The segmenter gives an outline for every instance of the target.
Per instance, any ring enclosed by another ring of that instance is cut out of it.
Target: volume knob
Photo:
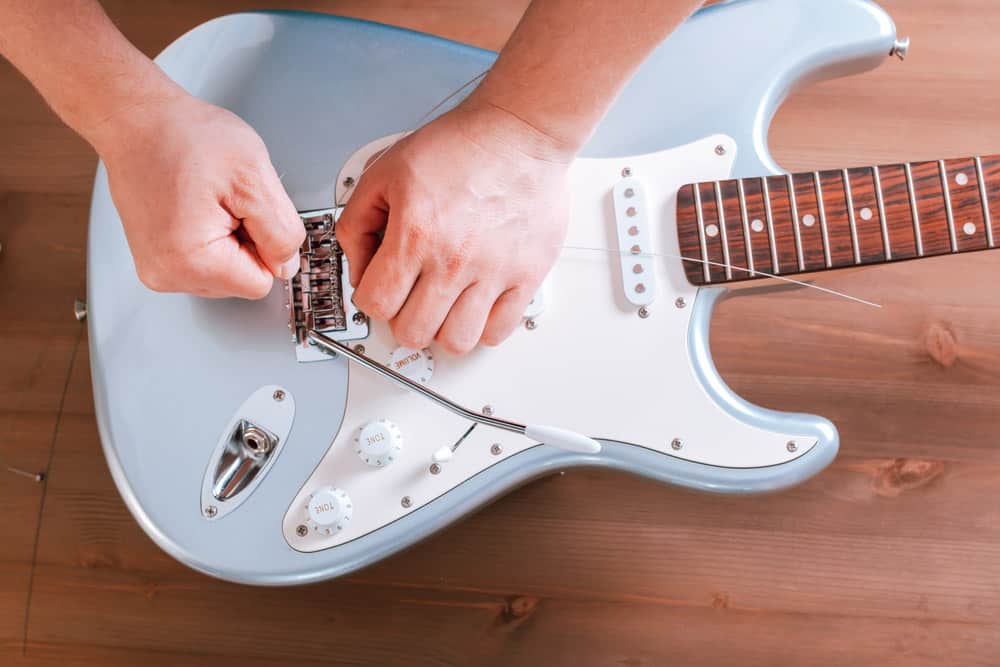
[[[392,463],[402,450],[403,439],[399,426],[386,419],[380,419],[366,423],[359,431],[355,439],[355,451],[364,462],[374,467],[384,467]]]
[[[307,523],[315,530],[327,535],[331,535],[343,529],[351,520],[353,506],[347,491],[328,485],[319,488],[311,495],[306,506],[307,516]]]

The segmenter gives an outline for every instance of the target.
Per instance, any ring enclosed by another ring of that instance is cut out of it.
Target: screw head
[[[401,500],[401,506],[405,508],[409,508],[412,504],[412,499],[408,496],[404,496]]]
[[[627,166],[623,168],[621,173],[622,177],[628,178],[632,175],[632,171],[631,168]]]
[[[675,304],[676,308],[681,309],[685,308],[687,304],[686,299],[683,297],[679,297],[675,300]]]
[[[482,408],[482,414],[486,416],[492,416],[493,414],[493,408],[489,405],[487,405]]]
[[[645,319],[650,316],[650,312],[648,308],[643,306],[638,309],[638,314],[640,318]]]
[[[441,472],[441,468],[439,464],[437,463],[432,463],[429,469],[430,473],[436,475],[440,473]]]
[[[343,179],[342,183],[345,188],[353,187],[356,181],[353,177],[348,176]]]
[[[283,390],[279,389],[275,390],[272,396],[274,401],[279,402],[283,401],[287,395]]]
[[[217,506],[211,505],[204,508],[203,512],[206,517],[211,518],[215,517],[218,512]]]
[[[495,443],[491,445],[490,451],[494,456],[498,455],[502,453],[502,448],[499,443]]]
[[[786,448],[789,452],[793,453],[797,451],[798,450],[798,446],[796,442],[794,441],[790,441],[786,444]]]
[[[296,534],[300,537],[304,537],[309,533],[307,526],[299,524],[296,529]]]
[[[683,444],[680,438],[674,438],[671,443],[671,448],[676,451],[682,449]]]
[[[354,350],[359,354],[365,354],[365,349],[364,345],[360,344],[356,345],[355,344]]]
[[[363,324],[366,319],[366,315],[360,311],[356,311],[352,317],[354,324],[359,325]]]
[[[721,156],[725,155],[727,151],[725,146],[721,144],[720,144],[715,147],[715,153],[720,156]]]
[[[530,331],[535,329],[537,326],[536,320],[530,318],[525,320],[525,328]]]

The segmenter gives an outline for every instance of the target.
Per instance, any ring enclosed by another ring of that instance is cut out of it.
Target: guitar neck
[[[793,174],[686,185],[678,192],[677,221],[680,248],[688,281],[696,285],[720,284],[762,277],[757,271],[785,275],[865,265],[993,248],[1000,237],[995,221],[1000,221],[1000,155]]]

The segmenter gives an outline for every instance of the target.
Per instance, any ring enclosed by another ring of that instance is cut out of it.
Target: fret
[[[751,233],[748,215],[748,210],[743,179],[737,179],[737,185],[741,219],[743,228],[744,240],[746,251],[747,266],[750,277],[756,277],[755,266],[752,247]]]
[[[708,262],[708,254],[704,222],[704,217],[699,184],[693,187],[697,225],[700,243],[702,266],[704,277],[706,283],[711,283],[711,279],[710,266]]]
[[[872,168],[873,179],[882,235],[883,248],[886,261],[892,261],[892,253],[890,244],[888,227],[886,219],[883,190],[882,189],[879,168],[876,166]]]
[[[853,250],[854,262],[857,266],[861,264],[861,256],[857,230],[857,224],[854,212],[854,205],[850,182],[850,177],[847,169],[843,169],[842,174],[848,213],[852,246]]]
[[[947,178],[947,173],[944,161],[939,159],[938,164],[940,173],[940,177],[947,218],[949,237],[952,253],[958,252],[957,238],[956,237],[953,211]]]
[[[723,201],[721,193],[721,187],[719,181],[714,181],[714,190],[716,199],[717,215],[720,236],[722,245],[725,275],[727,280],[732,280],[733,277],[725,218],[723,207]]]
[[[819,217],[819,221],[822,237],[825,267],[832,268],[832,262],[830,246],[829,234],[828,230],[820,176],[819,171],[814,171],[813,174]]]
[[[988,248],[995,248],[994,236],[986,186],[985,182],[981,157],[976,156],[974,160],[983,214],[984,224],[986,231]]]
[[[774,226],[773,214],[770,197],[770,192],[766,177],[762,177],[760,180],[766,216],[766,220],[772,264],[773,273],[776,275],[780,274],[780,270]]]
[[[923,244],[922,240],[918,209],[913,181],[912,168],[910,163],[906,163],[904,166],[910,207],[915,241],[916,245],[917,255],[921,257],[924,256]]]
[[[738,180],[711,181],[681,188],[677,196],[677,220],[680,248],[686,277],[695,285],[714,285],[761,277],[762,271],[785,275],[995,248],[999,240],[992,221],[1000,219],[1000,155],[986,156],[779,175]],[[710,263],[709,267],[696,263],[699,255]]]
[[[796,251],[799,272],[805,271],[805,261],[803,251],[800,224],[796,199],[794,182],[791,174],[786,174],[786,180],[794,240]]]

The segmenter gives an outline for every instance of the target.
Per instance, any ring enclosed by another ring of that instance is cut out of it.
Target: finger
[[[386,227],[388,216],[388,207],[381,193],[381,188],[373,174],[366,179],[362,178],[336,224],[336,234],[337,240],[347,257],[350,269],[350,280],[352,285],[359,286],[363,275],[378,249],[382,230]]]
[[[364,312],[377,320],[388,321],[396,317],[407,300],[420,272],[420,263],[403,253],[393,235],[388,235],[365,269],[355,290],[353,298],[355,304]]]
[[[451,286],[446,282],[426,274],[421,274],[398,315],[389,323],[396,339],[401,345],[414,349],[420,349],[430,344],[437,334],[449,311],[461,292],[461,288]]]
[[[233,191],[224,203],[235,218],[239,219],[256,248],[259,258],[275,277],[288,280],[299,271],[299,250],[305,238],[305,230],[300,217],[284,189],[272,165],[268,162],[245,175],[234,177],[232,187]]]
[[[533,291],[520,287],[516,287],[503,292],[493,305],[481,337],[481,342],[486,345],[498,345],[511,335],[520,323],[524,313],[533,296]]]
[[[257,254],[252,245],[240,243],[234,233],[207,245],[201,255],[192,259],[202,270],[191,272],[198,277],[197,284],[201,286],[200,294],[211,297],[238,297],[250,299],[259,299],[267,296],[273,286],[274,276]]]
[[[483,283],[475,283],[465,289],[451,308],[437,335],[437,340],[444,349],[454,354],[465,354],[471,351],[480,341],[493,305],[496,301],[500,291]]]

